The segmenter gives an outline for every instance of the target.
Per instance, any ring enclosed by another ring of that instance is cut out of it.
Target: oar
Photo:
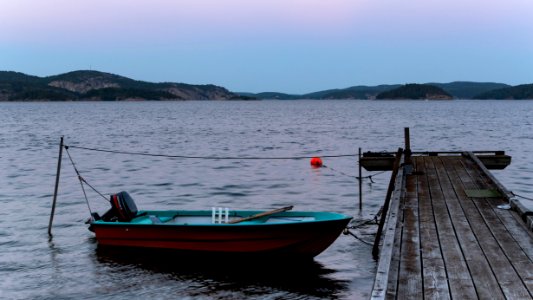
[[[239,219],[229,221],[227,224],[233,224],[251,220],[256,219],[261,217],[278,213],[290,210],[294,207],[292,206],[288,206],[286,207],[285,207],[257,214],[247,217]]]

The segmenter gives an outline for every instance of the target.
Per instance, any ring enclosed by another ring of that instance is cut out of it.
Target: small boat
[[[232,211],[215,208],[211,210],[167,210],[163,211],[139,210],[127,192],[121,192],[111,196],[111,209],[101,216],[94,212],[89,222],[89,230],[93,231],[99,246],[110,246],[151,249],[169,249],[198,254],[231,254],[246,255],[287,256],[301,258],[313,258],[322,252],[332,244],[346,227],[352,217],[341,214],[328,212],[289,211],[292,206],[265,212],[238,210]]]

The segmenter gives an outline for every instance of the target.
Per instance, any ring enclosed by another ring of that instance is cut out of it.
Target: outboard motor
[[[128,222],[137,216],[138,210],[134,201],[128,193],[124,191],[110,196],[111,209],[102,216],[102,220],[107,221],[111,221]]]

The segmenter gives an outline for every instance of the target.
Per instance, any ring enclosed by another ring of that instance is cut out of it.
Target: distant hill
[[[282,93],[274,92],[261,92],[263,93],[259,93],[250,95],[250,97],[253,97],[259,99],[271,99],[286,100],[290,100],[301,99],[299,95],[294,95]]]
[[[383,92],[377,95],[375,99],[419,99],[442,100],[450,100],[454,97],[442,89],[438,87],[432,85],[424,84],[407,84],[402,86],[395,89]]]
[[[0,101],[29,101],[42,100],[53,101],[108,100],[114,101],[127,100],[240,100],[271,99],[285,100],[308,99],[328,100],[333,99],[359,99],[363,100],[376,99],[385,92],[392,91],[404,86],[398,84],[370,86],[355,86],[339,89],[330,89],[304,94],[290,94],[278,92],[249,93],[245,92],[235,93],[219,86],[211,85],[195,85],[169,82],[155,83],[136,80],[114,74],[96,71],[81,70],[47,77],[39,77],[11,71],[0,71]],[[424,84],[441,89],[437,90],[414,91],[400,90],[398,96],[420,99],[426,97],[421,95],[430,95],[431,99],[442,97],[446,99],[450,96],[457,99],[532,99],[531,92],[531,85],[525,85],[513,87],[502,83],[457,81],[448,83],[432,83]]]
[[[307,99],[367,99],[376,99],[377,95],[383,92],[392,90],[403,86],[397,83],[393,85],[361,86],[355,86],[342,89],[332,89],[297,95],[273,92],[259,93],[239,93],[240,95],[254,97],[258,99],[277,99],[284,100]],[[501,83],[479,82],[473,82],[457,81],[448,83],[426,83],[426,85],[432,85],[440,88],[449,94],[454,98],[459,99],[470,99],[475,96],[485,92],[511,86]]]
[[[254,97],[258,99],[274,99],[285,100],[308,99],[315,99],[319,100],[330,99],[374,99],[376,95],[382,92],[399,87],[401,85],[381,85],[377,86],[357,86],[341,89],[333,89],[297,95],[273,92],[253,93],[239,93],[240,95]]]
[[[529,99],[533,99],[533,84],[526,84],[522,85],[517,86],[498,89],[486,92],[475,96],[473,99],[513,99],[520,100]]]
[[[445,83],[427,83],[427,84],[439,87],[450,94],[455,98],[460,99],[470,99],[475,96],[492,90],[510,87],[509,85],[498,83],[469,82],[461,81],[455,81],[457,82]]]
[[[377,86],[355,86],[343,89],[329,90],[307,94],[303,96],[310,99],[374,99],[379,93],[393,89],[398,87],[401,85],[379,85]]]
[[[44,100],[54,101],[97,100],[217,100],[252,99],[235,94],[222,87],[211,85],[194,85],[168,82],[162,83],[154,83],[134,80],[123,76],[97,71],[76,71],[48,77],[38,77],[16,72],[0,71],[0,101],[21,101]]]

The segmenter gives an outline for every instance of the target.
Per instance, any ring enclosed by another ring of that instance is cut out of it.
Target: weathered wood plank
[[[403,223],[398,220],[395,231],[395,236],[393,246],[393,250],[391,258],[391,262],[389,270],[389,274],[386,293],[386,299],[396,299],[398,284],[399,273],[400,263],[400,251],[401,247],[402,231]],[[401,202],[399,209],[401,212],[402,206]]]
[[[399,276],[399,282],[397,296],[398,299],[419,299],[423,298],[422,265],[420,254],[419,223],[418,220],[418,202],[415,178],[411,175],[406,176],[406,183],[403,200],[403,224]]]
[[[531,260],[533,260],[533,232],[525,225],[523,221],[518,214],[518,213],[512,210],[506,210],[497,209],[495,212],[505,225],[507,229],[511,234],[529,258]],[[509,224],[518,224],[518,226],[508,225]]]
[[[447,279],[446,268],[441,250],[441,238],[437,231],[437,227],[430,195],[424,160],[422,157],[416,157],[413,162],[418,175],[411,175],[416,176],[418,200],[419,202],[420,244],[423,268],[422,272],[424,288],[424,299],[450,299],[450,292]]]
[[[518,275],[521,279],[531,298],[533,298],[533,262],[524,251],[508,230],[494,210],[496,203],[490,203],[497,199],[490,199],[478,198],[480,199],[472,199],[482,214],[484,219],[502,250],[505,255],[512,265]],[[515,224],[514,227],[519,228],[519,224]],[[512,226],[510,223],[508,226]]]
[[[395,180],[395,187],[390,200],[390,206],[387,214],[385,217],[387,218],[383,230],[384,234],[382,246],[380,253],[376,275],[372,292],[371,299],[384,299],[388,291],[389,274],[391,269],[391,264],[394,251],[394,244],[396,236],[396,231],[398,220],[401,192],[404,182],[404,177],[403,166],[398,171]],[[400,159],[401,165],[404,161],[403,154]]]
[[[387,284],[387,288],[385,296],[386,299],[396,299],[397,291],[398,287],[398,283],[400,264],[400,258],[402,237],[402,233],[403,223],[401,220],[403,217],[403,205],[401,192],[403,187],[398,186],[399,182],[399,177],[394,180],[396,187],[396,192],[400,194],[396,225],[393,247],[390,264]],[[401,183],[403,184],[404,177],[402,175],[402,179]]]
[[[522,229],[519,222],[515,219],[512,219],[505,225],[495,211],[502,211],[496,207],[507,202],[507,200],[500,198],[473,198],[472,201],[480,212],[484,220],[495,239],[498,244],[525,286],[529,293],[529,297],[533,297],[533,262],[508,229],[513,227]],[[466,162],[462,162],[465,172],[464,176],[469,176],[472,185],[487,187],[494,187],[493,177],[485,176],[483,169],[481,169],[481,175],[475,170],[476,165],[472,166]],[[532,240],[528,237],[530,244]]]
[[[473,163],[469,164],[470,168],[470,170],[475,170],[479,168],[480,175],[488,177],[488,178],[492,184],[494,186],[508,199],[512,198],[512,194],[489,172],[487,168],[479,158],[471,152],[466,152],[466,156],[471,159],[469,160]]]
[[[505,299],[496,279],[479,243],[476,236],[473,232],[468,219],[470,215],[464,211],[461,205],[462,200],[458,194],[458,190],[462,189],[459,178],[453,176],[449,176],[444,164],[449,165],[459,160],[460,158],[445,157],[435,161],[435,165],[446,203],[464,255],[472,277],[478,296],[482,299]]]
[[[455,299],[478,299],[472,276],[469,269],[459,241],[464,241],[468,235],[464,232],[470,230],[464,227],[469,224],[462,224],[458,229],[458,233],[452,221],[452,216],[451,216],[446,203],[446,199],[441,187],[434,162],[438,158],[430,157],[424,157],[425,169],[424,171],[427,175],[428,185],[431,196],[434,216],[441,248],[446,268],[451,296]]]
[[[533,260],[533,233],[522,220],[517,212],[510,210],[493,209],[505,226],[529,258],[529,259]],[[484,169],[483,165],[476,162],[475,158],[476,156],[469,153],[469,157],[474,160],[482,171],[488,174],[488,178],[483,177],[482,179],[484,183],[492,183],[496,180],[497,189],[502,190],[503,194],[508,198],[506,200],[511,201],[512,193],[507,190],[491,173]],[[486,200],[490,202],[491,198]]]
[[[403,149],[399,148],[397,153],[395,157],[394,167],[392,173],[389,183],[385,200],[384,204],[382,208],[382,216],[380,219],[374,242],[372,250],[372,254],[375,259],[379,256],[380,247],[379,247],[382,241],[382,232],[388,217],[388,211],[393,193],[397,188],[399,196],[401,196],[401,190],[404,186],[397,186],[396,182],[400,176],[398,176],[400,169],[402,170],[402,179],[401,183],[403,184],[403,169],[402,165],[404,160],[404,156]]]
[[[481,249],[480,255],[484,256],[491,269],[497,284],[506,298],[515,299],[526,299],[530,297],[528,292],[518,275],[503,252],[483,219],[482,215],[475,205],[463,190],[468,189],[483,188],[483,186],[479,186],[473,183],[462,162],[466,159],[458,160],[442,159],[450,164],[446,170],[453,184],[453,188],[459,200],[459,202],[471,226],[472,231],[476,238],[478,244]],[[467,167],[470,169],[475,168],[472,162]],[[478,172],[477,176],[482,175]]]

